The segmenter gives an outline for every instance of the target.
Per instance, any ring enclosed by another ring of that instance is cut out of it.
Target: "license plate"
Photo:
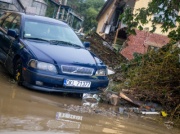
[[[68,79],[64,80],[64,86],[74,87],[78,87],[89,88],[91,86],[91,82],[87,81],[71,80]]]

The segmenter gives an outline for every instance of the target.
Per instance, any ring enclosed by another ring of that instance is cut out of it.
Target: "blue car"
[[[107,67],[96,55],[89,51],[90,43],[86,42],[82,43],[74,32],[66,23],[50,18],[22,13],[10,12],[6,12],[0,19],[0,61],[14,78],[17,81],[18,85],[22,85],[29,88],[42,91],[55,92],[85,93],[97,93],[102,91],[108,86]]]

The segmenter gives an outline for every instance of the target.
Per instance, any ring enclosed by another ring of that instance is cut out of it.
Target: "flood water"
[[[168,128],[162,123],[153,120],[146,117],[137,116],[133,115],[119,115],[113,111],[118,108],[107,104],[99,104],[98,108],[94,109],[89,106],[84,106],[82,102],[81,98],[70,95],[66,96],[59,94],[46,93],[34,91],[23,87],[17,86],[12,79],[5,71],[0,64],[0,133],[7,134],[20,134],[18,133],[27,134],[50,134],[58,133],[67,134],[118,134],[179,134],[180,130],[176,128]]]

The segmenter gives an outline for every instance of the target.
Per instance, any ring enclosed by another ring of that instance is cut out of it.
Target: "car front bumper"
[[[23,72],[23,76],[24,80],[23,85],[26,87],[37,90],[51,92],[58,92],[77,93],[97,93],[102,92],[108,85],[108,81],[109,83],[108,77],[96,77],[84,76],[66,75],[51,75],[38,72],[26,69],[28,70],[24,71]],[[83,81],[89,81],[91,82],[91,86],[90,88],[72,87],[67,87],[63,85],[64,81],[64,79],[78,80]],[[40,83],[42,84],[37,84]]]

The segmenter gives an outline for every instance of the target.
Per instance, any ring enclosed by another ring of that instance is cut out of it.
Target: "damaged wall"
[[[107,35],[111,33],[111,32],[115,32],[119,27],[120,26],[122,28],[127,26],[120,21],[119,16],[123,13],[125,8],[128,7],[129,9],[129,7],[133,8],[135,4],[135,0],[107,0],[103,7],[99,13],[97,17],[98,24],[96,32],[101,36],[105,38],[105,35]]]
[[[104,6],[101,10],[98,16],[97,17],[98,25],[96,31],[100,36],[103,36],[104,35],[105,25],[107,22],[110,16],[111,14],[112,16],[112,12],[114,12],[115,7],[114,3],[115,5],[116,0],[112,1],[114,0],[107,0]]]
[[[147,52],[149,46],[157,47],[159,48],[165,45],[169,42],[169,38],[167,36],[168,32],[166,33],[162,33],[161,31],[160,24],[157,24],[157,28],[154,34],[147,32],[153,29],[151,28],[152,23],[150,21],[149,23],[143,26],[144,30],[144,31],[135,30],[137,35],[130,35],[126,43],[122,48],[121,52],[120,52],[123,56],[129,60],[133,59],[134,58],[133,53],[138,53],[143,54]],[[107,0],[97,17],[98,25],[96,32],[101,36],[107,40],[112,35],[107,31],[111,29],[112,29],[111,25],[114,20],[113,16],[116,17],[116,9],[121,10],[123,11],[125,7],[130,7],[134,9],[134,13],[136,13],[136,9],[143,8],[147,8],[148,6],[148,2],[152,1],[150,0],[145,1],[143,0]],[[119,29],[121,29],[127,26],[119,22],[122,20],[118,20],[117,24],[120,24],[117,30],[116,28],[116,35],[114,38],[114,44],[116,44],[116,42],[117,38],[126,39],[125,31]],[[152,15],[152,16],[147,19],[153,19],[155,15]],[[122,35],[124,34],[125,36]]]
[[[133,54],[136,53],[138,53],[143,54],[147,52],[149,46],[157,47],[160,48],[165,45],[169,42],[169,38],[168,37],[163,35],[150,33],[146,31],[144,31],[136,30],[136,35],[130,35],[128,38],[128,42],[127,40],[126,46],[120,53],[129,60],[132,60],[134,58]]]

